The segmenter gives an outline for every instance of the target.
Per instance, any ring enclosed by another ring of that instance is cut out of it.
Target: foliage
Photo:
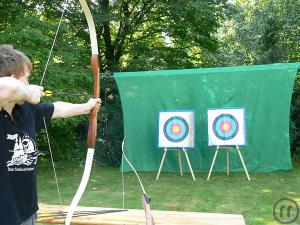
[[[95,20],[96,28],[99,38],[99,47],[101,51],[101,57],[102,71],[109,71],[113,72],[126,69],[130,65],[133,70],[165,68],[181,68],[192,67],[196,65],[201,66],[206,60],[206,51],[215,51],[217,46],[217,40],[211,35],[219,28],[218,20],[225,5],[225,0],[204,1],[190,0],[186,1],[140,0],[118,0],[114,1],[102,0],[90,1],[89,5]],[[75,35],[89,43],[88,32],[83,32],[87,25],[84,15],[79,12],[80,8],[79,4],[69,3],[66,7],[65,22]],[[60,17],[58,11],[62,9],[61,0],[46,1],[42,0],[36,0],[35,3],[45,17],[54,20]],[[176,56],[176,60],[170,61],[170,55]]]
[[[291,105],[290,127],[290,138],[293,158],[298,159],[300,158],[300,116],[299,118],[300,112],[300,73],[298,73],[295,82],[293,93]]]
[[[219,53],[217,62],[222,65],[240,65],[263,64],[282,62],[290,62],[299,61],[300,57],[300,38],[298,34],[300,31],[300,17],[298,13],[298,9],[300,5],[300,1],[280,1],[282,0],[271,1],[267,0],[259,1],[246,0],[248,1],[236,1],[236,4],[228,8],[227,17],[218,33],[220,44]]]
[[[96,146],[96,150],[95,154],[97,160],[103,162],[107,165],[120,166],[121,156],[121,144],[123,137],[123,118],[121,104],[120,99],[118,94],[115,94],[117,90],[113,90],[112,87],[116,87],[115,81],[110,73],[106,73],[102,75],[103,78],[101,82],[102,89],[104,90],[104,94],[102,98],[101,117],[101,123],[99,124],[100,130],[98,133],[98,141]]]

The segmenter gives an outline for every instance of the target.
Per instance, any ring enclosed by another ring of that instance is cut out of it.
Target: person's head
[[[0,45],[0,77],[12,76],[26,84],[28,84],[28,78],[30,73],[32,69],[32,64],[29,58],[23,53],[15,49],[12,45],[4,44],[5,45]]]

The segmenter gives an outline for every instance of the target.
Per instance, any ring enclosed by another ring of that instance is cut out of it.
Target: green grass
[[[152,199],[151,209],[162,210],[189,211],[223,213],[231,213],[244,215],[247,225],[280,225],[273,218],[272,212],[274,203],[281,198],[286,197],[296,200],[300,204],[300,162],[293,162],[293,170],[289,172],[259,173],[250,173],[251,181],[247,180],[245,173],[232,173],[228,176],[224,173],[213,173],[208,183],[206,180],[208,173],[195,173],[197,181],[193,181],[190,173],[185,173],[182,178],[179,173],[162,173],[159,180],[155,182],[156,172],[141,172],[139,173],[146,190],[150,195]],[[81,206],[111,207],[122,208],[122,174],[115,168],[101,167],[94,165],[88,186],[80,203]],[[80,182],[83,170],[83,166],[65,165],[56,167],[59,182],[59,186],[64,206],[69,204]],[[38,184],[39,202],[47,204],[59,204],[59,200],[53,173],[52,166],[43,163],[39,166],[38,179]],[[124,173],[125,187],[125,208],[140,208],[141,189],[133,172],[128,173]],[[300,225],[300,217],[294,224]]]

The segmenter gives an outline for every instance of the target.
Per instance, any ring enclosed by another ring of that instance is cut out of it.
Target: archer
[[[31,225],[35,223],[37,209],[38,211],[36,162],[37,163],[38,150],[36,147],[36,134],[39,129],[43,128],[45,122],[47,125],[51,119],[60,118],[66,118],[89,113],[94,107],[98,112],[101,102],[100,98],[90,99],[85,103],[81,104],[75,104],[64,102],[44,103],[40,103],[41,99],[45,94],[42,86],[29,84],[28,80],[32,68],[32,64],[28,57],[23,53],[15,49],[10,45],[0,45],[0,175],[1,179],[0,192],[0,225]]]

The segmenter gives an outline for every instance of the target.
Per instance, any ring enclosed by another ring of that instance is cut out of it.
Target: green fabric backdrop
[[[195,148],[187,150],[194,171],[209,171],[215,148],[207,145],[207,108],[244,107],[246,111],[246,135],[247,145],[241,149],[248,171],[265,172],[280,170],[288,170],[292,169],[290,154],[289,135],[289,119],[291,98],[294,82],[300,63],[290,63],[288,64],[277,64],[253,66],[195,69],[150,71],[115,73],[115,77],[121,97],[124,119],[124,134],[127,138],[125,146],[126,155],[138,171],[158,171],[161,158],[164,150],[158,148],[158,118],[160,110],[195,110]],[[169,151],[166,158],[162,171],[179,171],[177,151]],[[214,171],[226,171],[226,152],[221,150],[216,161]],[[233,148],[231,152],[231,171],[244,171],[237,153]],[[184,171],[189,171],[185,158],[182,157]],[[130,171],[129,165],[125,164],[124,171]]]

